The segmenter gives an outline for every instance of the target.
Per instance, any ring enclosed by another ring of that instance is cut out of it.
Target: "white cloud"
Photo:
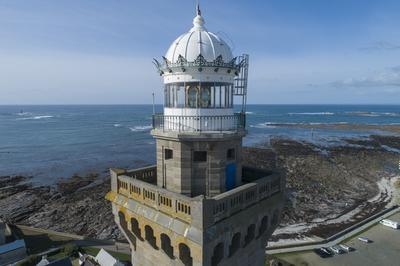
[[[375,42],[365,47],[360,48],[361,51],[387,51],[396,50],[400,50],[400,45],[395,44],[385,41],[378,41],[380,42]]]
[[[333,82],[331,84],[332,86],[337,87],[400,87],[400,66],[389,68],[384,71],[375,72],[367,76],[354,78],[350,78]]]

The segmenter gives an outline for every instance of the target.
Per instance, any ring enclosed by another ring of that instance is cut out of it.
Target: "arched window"
[[[124,213],[120,211],[121,212],[118,212],[119,219],[121,226],[124,224],[126,225],[126,221]]]
[[[235,234],[232,239],[231,244],[229,247],[229,257],[233,256],[240,247],[241,235],[239,232]]]
[[[126,236],[127,236],[134,247],[136,250],[136,239],[135,237],[128,228],[128,225],[126,220],[125,217],[124,213],[120,212],[118,213],[120,224],[120,225]]]
[[[137,220],[138,219],[132,218],[131,219],[131,226],[133,234],[142,241],[143,241],[143,239],[141,235],[141,230],[139,226],[139,224]]]
[[[220,243],[216,245],[214,249],[212,258],[211,259],[211,264],[212,266],[216,266],[221,262],[224,257],[224,247],[223,243]]]
[[[171,244],[171,241],[168,235],[164,234],[162,234],[160,235],[161,241],[161,248],[172,260],[174,257],[173,252],[173,248]]]
[[[255,225],[253,224],[249,226],[247,230],[247,233],[244,240],[245,241],[244,246],[246,246],[254,239],[255,235]]]
[[[145,228],[145,238],[150,245],[154,248],[157,249],[156,242],[156,238],[155,238],[153,229],[148,225],[146,225]]]
[[[261,223],[259,229],[259,236],[263,235],[266,231],[268,228],[268,216],[264,216],[261,221]]]
[[[190,249],[186,244],[182,243],[180,243],[179,246],[179,258],[185,266],[192,266],[192,259]]]
[[[187,106],[190,108],[197,108],[198,96],[198,87],[196,86],[187,86]]]
[[[277,226],[278,225],[279,217],[279,211],[277,210],[275,210],[273,214],[272,220],[271,222],[273,226]]]

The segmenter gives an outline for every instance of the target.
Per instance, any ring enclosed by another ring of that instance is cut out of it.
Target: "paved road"
[[[336,245],[353,236],[377,223],[382,219],[386,218],[395,214],[399,212],[399,208],[396,208],[391,211],[390,211],[363,225],[353,230],[346,234],[327,243],[311,245],[285,248],[285,247],[277,249],[270,250],[266,250],[266,254],[270,254],[270,255],[282,253],[286,253],[303,251],[307,251],[315,249],[315,248],[328,247]]]
[[[318,255],[311,251],[307,251],[295,253],[278,254],[274,255],[279,259],[283,261],[283,265],[297,265],[320,266],[382,266],[400,265],[399,259],[400,249],[400,230],[396,230],[380,224],[376,224],[364,232],[363,231],[362,235],[372,240],[373,242],[367,244],[358,240],[356,236],[344,242],[347,245],[356,249],[354,251],[344,254],[338,255],[328,258],[320,258]],[[400,221],[400,211],[389,218],[393,220]]]

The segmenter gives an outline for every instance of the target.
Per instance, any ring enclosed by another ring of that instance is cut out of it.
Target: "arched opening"
[[[241,235],[239,232],[235,234],[232,239],[231,244],[229,247],[229,257],[233,256],[240,247]]]
[[[156,242],[156,238],[155,238],[153,229],[148,225],[146,225],[145,228],[145,238],[148,243],[154,248],[157,249]]]
[[[174,257],[173,252],[173,248],[171,244],[171,241],[168,235],[164,234],[162,234],[160,235],[161,243],[161,248],[172,260]]]
[[[119,220],[121,227],[125,228],[123,229],[127,228],[127,224],[124,213],[120,211],[118,214],[119,218]]]
[[[179,258],[185,266],[192,266],[192,259],[190,249],[186,244],[182,243],[180,243],[179,246]]]
[[[220,243],[216,245],[214,249],[212,258],[211,259],[211,264],[212,266],[216,266],[221,262],[224,257],[224,247],[223,243]]]
[[[143,239],[141,235],[141,230],[139,226],[138,220],[135,218],[131,218],[131,226],[133,234],[142,241],[143,241]]]
[[[278,225],[279,217],[279,211],[277,210],[275,210],[273,214],[272,220],[271,222],[273,226],[277,226]]]
[[[261,221],[261,223],[259,229],[259,236],[263,235],[266,231],[268,228],[268,216],[264,216]]]
[[[125,216],[123,212],[120,212],[118,213],[120,225],[122,229],[133,245],[136,250],[136,239],[134,235],[131,232],[128,227],[128,225]]]
[[[249,226],[247,230],[247,233],[244,240],[244,246],[246,246],[254,239],[255,235],[255,225],[253,224]]]

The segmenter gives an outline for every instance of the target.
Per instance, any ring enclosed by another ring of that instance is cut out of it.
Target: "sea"
[[[0,106],[0,176],[13,175],[31,176],[34,183],[41,184],[54,184],[61,178],[67,178],[73,175],[86,175],[92,173],[105,175],[110,167],[119,168],[132,168],[155,164],[155,141],[150,134],[151,126],[152,105],[68,105]],[[313,142],[323,145],[340,145],[343,138],[367,138],[371,134],[392,134],[376,129],[368,131],[362,130],[322,129],[299,126],[304,125],[337,124],[400,125],[400,105],[248,105],[246,111],[248,133],[244,140],[244,146],[268,146],[270,138],[281,137]],[[156,111],[161,113],[162,105],[155,105]]]

